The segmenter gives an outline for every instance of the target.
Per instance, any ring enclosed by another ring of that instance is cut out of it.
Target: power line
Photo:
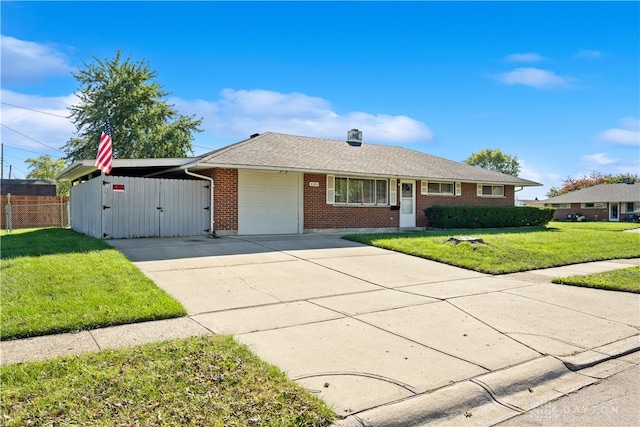
[[[210,151],[214,149],[211,147],[202,146],[198,145],[192,144],[192,146],[198,148],[202,148]]]
[[[0,102],[2,104],[14,107],[32,111],[53,116],[56,117],[68,119],[71,117],[69,116],[63,116],[56,114],[39,110],[34,109],[5,102]]]
[[[59,156],[47,154],[40,151],[25,150],[24,148],[13,147],[10,145],[4,144],[5,149],[6,148],[10,148],[13,150],[17,150],[24,151],[28,153],[32,153],[41,156],[47,155],[48,156],[55,160],[58,159],[62,159],[66,156]],[[4,157],[6,158],[10,158],[22,161],[24,161],[25,160],[21,157],[9,156],[5,153]]]
[[[0,101],[0,103],[5,105],[23,109],[53,116],[61,118],[70,119],[70,116],[63,116],[52,113],[34,109],[9,103]],[[5,125],[2,125],[17,133],[43,145],[46,145],[38,141],[10,128]],[[192,144],[193,147],[201,148],[210,151],[215,148]],[[60,149],[56,151],[61,151]]]
[[[27,152],[41,155],[43,154],[42,152],[38,152],[21,148],[8,145],[4,144],[4,147],[13,149]],[[61,158],[64,156],[50,156],[53,158]]]
[[[5,125],[6,124],[2,124],[0,125],[22,136],[42,145],[48,148],[59,152],[64,153],[62,150],[52,147],[39,141],[20,132]]]
[[[4,157],[5,163],[9,160],[13,159],[13,160],[21,163],[25,162],[25,159],[23,158],[10,155],[7,155],[5,152]]]

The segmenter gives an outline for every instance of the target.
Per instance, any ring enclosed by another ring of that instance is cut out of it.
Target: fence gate
[[[206,181],[106,176],[101,176],[102,206],[102,238],[172,237],[202,235],[209,232],[210,224],[210,183]]]

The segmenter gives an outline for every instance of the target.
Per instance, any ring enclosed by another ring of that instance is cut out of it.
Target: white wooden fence
[[[203,235],[210,232],[210,183],[206,181],[108,176],[101,176],[71,187],[71,225],[74,230],[96,237],[107,239],[121,238],[166,237]]]

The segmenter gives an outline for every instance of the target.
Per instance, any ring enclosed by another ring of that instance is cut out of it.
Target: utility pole
[[[12,171],[12,166],[10,163],[9,168],[9,179],[11,179]]]
[[[4,150],[4,144],[2,143],[0,143],[0,180],[2,180],[4,176],[4,158],[3,154]]]

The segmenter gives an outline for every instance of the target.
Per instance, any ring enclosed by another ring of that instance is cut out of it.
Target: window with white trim
[[[327,203],[332,204],[359,205],[389,205],[388,188],[388,180],[384,179],[363,178],[349,177],[342,177],[327,175]]]
[[[436,181],[421,181],[421,194],[424,195],[461,196],[461,182],[450,182],[446,181],[442,182]]]
[[[595,203],[583,203],[582,202],[581,207],[586,209],[593,208],[605,208],[605,203],[597,202]]]
[[[421,194],[426,195],[454,195],[455,185],[453,182],[443,182],[425,181],[421,181]]]
[[[489,185],[477,184],[477,197],[504,197],[504,185]]]
[[[556,204],[551,204],[551,207],[558,209],[570,209],[571,205],[568,203],[554,203]]]

